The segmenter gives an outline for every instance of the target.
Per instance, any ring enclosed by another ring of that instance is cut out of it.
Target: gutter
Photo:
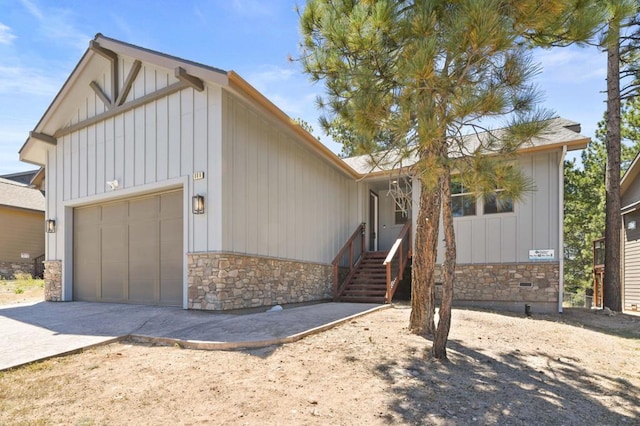
[[[559,248],[558,252],[559,260],[559,283],[558,306],[558,313],[563,313],[563,302],[564,280],[564,163],[567,150],[567,145],[563,145],[562,152],[558,167],[559,179],[558,178],[559,186],[559,197],[558,195],[559,205],[558,215],[559,221],[559,236],[558,234]]]

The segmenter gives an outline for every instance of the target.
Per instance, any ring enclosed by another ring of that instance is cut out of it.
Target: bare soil
[[[112,344],[0,373],[0,424],[72,424],[85,425],[118,424],[226,424],[236,425],[293,424],[316,425],[424,424],[447,425],[488,424],[529,425],[640,424],[640,317],[620,314],[610,317],[585,310],[566,310],[563,315],[536,315],[529,317],[488,311],[455,309],[448,348],[449,362],[433,361],[429,356],[430,340],[408,333],[409,306],[396,305],[291,344],[246,351],[201,351],[128,343]]]
[[[44,300],[44,280],[0,280],[0,305],[27,303],[36,302]]]

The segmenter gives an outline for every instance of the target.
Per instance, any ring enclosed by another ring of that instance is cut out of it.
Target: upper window
[[[454,217],[469,216],[476,215],[476,196],[465,187],[459,179],[452,178],[451,185],[452,211]]]
[[[492,195],[485,196],[484,201],[484,214],[506,213],[514,211],[513,200],[509,197],[503,195],[500,193],[504,190],[497,190]]]

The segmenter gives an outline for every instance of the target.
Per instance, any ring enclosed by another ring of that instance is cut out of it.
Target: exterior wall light
[[[47,219],[45,222],[45,229],[46,233],[55,233],[56,231],[56,223],[54,219]]]
[[[199,195],[194,195],[192,198],[192,210],[193,214],[204,214],[205,208],[204,200],[204,196],[197,194]]]

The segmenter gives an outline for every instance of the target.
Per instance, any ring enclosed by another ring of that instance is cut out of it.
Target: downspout
[[[559,224],[558,246],[559,270],[559,278],[558,313],[563,313],[563,302],[564,280],[564,162],[567,151],[567,146],[563,145],[562,152],[558,167],[559,179],[558,178],[559,186],[558,188],[559,192],[559,208],[558,212]]]

